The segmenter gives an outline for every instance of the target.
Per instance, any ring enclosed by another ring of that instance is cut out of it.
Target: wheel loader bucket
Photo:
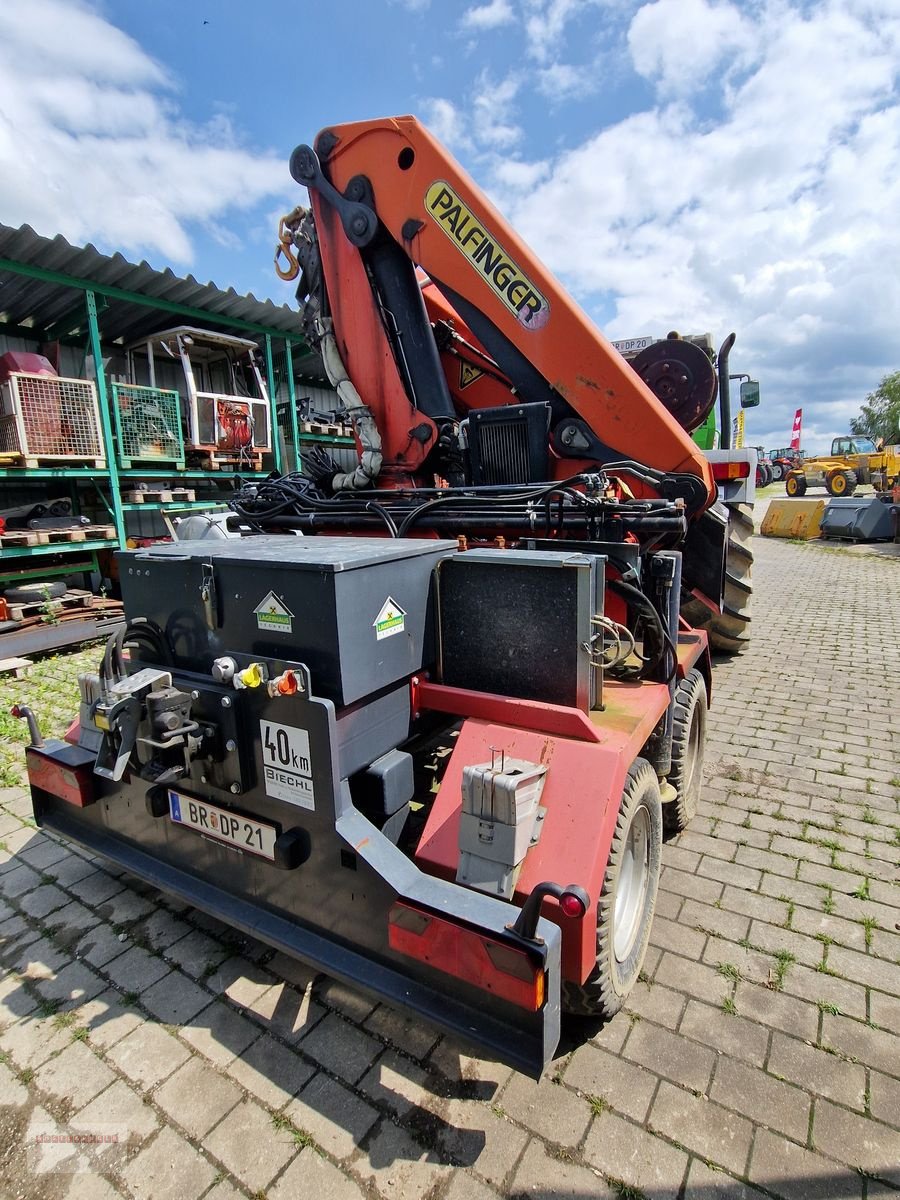
[[[820,537],[820,526],[826,503],[825,499],[799,499],[785,498],[772,500],[762,523],[761,532],[763,536],[805,539],[813,539]]]

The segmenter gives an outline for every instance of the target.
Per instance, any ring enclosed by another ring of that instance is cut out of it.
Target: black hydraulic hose
[[[655,606],[647,595],[638,588],[622,580],[607,579],[607,587],[646,612],[654,622],[664,648],[668,648],[672,658],[671,668],[664,682],[668,684],[672,682],[677,671],[677,652],[669,634]],[[650,665],[648,669],[655,669],[661,660],[663,651]]]

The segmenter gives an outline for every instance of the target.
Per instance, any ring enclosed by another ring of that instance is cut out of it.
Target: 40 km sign
[[[302,729],[262,720],[260,724],[260,734],[263,756],[266,793],[272,797],[308,810],[315,810],[315,805],[308,732]]]

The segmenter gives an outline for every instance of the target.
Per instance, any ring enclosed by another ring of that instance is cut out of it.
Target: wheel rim
[[[701,723],[698,716],[698,710],[695,706],[689,731],[688,743],[685,758],[686,766],[683,787],[683,795],[687,800],[692,794],[701,745]]]
[[[630,825],[620,867],[614,913],[614,931],[613,946],[616,960],[623,964],[629,957],[639,936],[650,880],[650,819],[648,810],[642,805],[635,812]]]

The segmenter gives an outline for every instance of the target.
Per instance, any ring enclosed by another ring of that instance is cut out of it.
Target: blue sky
[[[900,8],[896,0],[724,0],[493,0],[450,6],[432,0],[286,5],[268,0],[2,0],[0,15],[0,221],[36,228],[277,300],[292,299],[270,270],[276,218],[304,197],[286,171],[290,150],[329,123],[412,112],[431,126],[610,337],[710,331],[717,343],[733,328],[738,336],[731,367],[760,378],[764,405],[748,416],[748,442],[786,444],[795,407],[804,407],[805,444],[818,449],[845,425],[884,374],[899,368],[900,286]]]

